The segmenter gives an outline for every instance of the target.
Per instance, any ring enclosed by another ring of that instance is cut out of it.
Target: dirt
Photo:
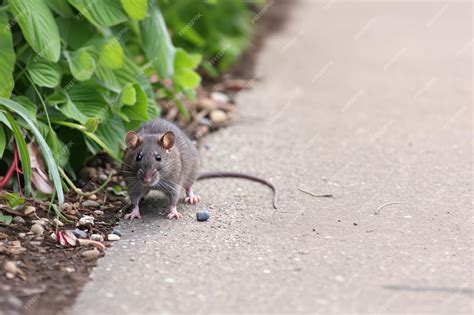
[[[28,199],[25,204],[37,208],[34,216],[23,216],[24,223],[0,224],[0,314],[66,314],[85,284],[89,279],[90,272],[96,266],[98,258],[86,259],[80,253],[91,249],[95,246],[62,246],[51,234],[58,231],[74,230],[80,217],[91,215],[95,217],[95,225],[84,229],[89,237],[92,233],[101,235],[106,239],[108,234],[112,232],[119,219],[123,215],[122,210],[126,205],[124,198],[104,189],[96,195],[101,204],[99,208],[85,208],[81,204],[86,198],[70,193],[66,195],[66,202],[72,207],[65,213],[71,221],[56,229],[52,221],[55,217],[53,213],[48,213],[49,203]],[[243,89],[251,88],[255,80],[254,67],[258,52],[264,45],[264,38],[281,27],[285,21],[287,9],[292,1],[270,1],[268,11],[257,22],[256,32],[248,50],[243,53],[239,61],[229,73],[223,76],[217,81],[208,81],[203,84],[204,88],[198,91],[198,103],[184,103],[190,113],[190,120],[184,120],[172,102],[164,106],[163,116],[167,119],[175,122],[193,138],[198,139],[209,133],[232,123],[238,118],[234,103],[234,96]],[[199,104],[203,99],[212,100],[211,92],[218,92],[227,95],[229,99],[227,103],[218,105],[218,109],[223,111],[226,115],[225,121],[218,122],[212,121],[210,111]],[[33,221],[46,217],[51,223],[45,225],[45,233],[40,237],[36,236],[30,231]],[[6,262],[12,262],[21,270],[12,278],[8,278],[4,267]],[[106,168],[101,168],[108,159],[90,161],[89,166],[97,169],[99,173],[104,173]],[[89,190],[99,187],[100,181],[96,180],[90,185],[87,180],[82,180]],[[120,185],[121,179],[118,174],[108,187]],[[104,212],[98,216],[93,212],[99,209]],[[109,241],[103,242],[107,248],[113,244]],[[109,165],[108,171],[115,169]],[[106,254],[101,249],[100,256]]]

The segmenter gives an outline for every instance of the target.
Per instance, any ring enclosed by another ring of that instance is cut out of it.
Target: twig
[[[297,189],[304,193],[305,193],[314,197],[322,197],[331,198],[335,196],[332,194],[315,194],[313,193],[300,188]]]
[[[377,215],[381,209],[385,207],[390,205],[399,204],[399,202],[388,202],[390,203],[386,203],[378,207],[376,211],[375,210],[374,214]]]

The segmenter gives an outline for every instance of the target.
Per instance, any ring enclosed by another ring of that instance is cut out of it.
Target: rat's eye
[[[136,161],[141,161],[142,159],[142,152],[138,153],[138,155],[136,157]]]
[[[161,155],[159,154],[155,154],[155,160],[157,161],[161,161]]]

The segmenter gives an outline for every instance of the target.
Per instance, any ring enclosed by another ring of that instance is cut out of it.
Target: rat
[[[226,177],[246,179],[264,184],[273,191],[273,206],[276,210],[277,193],[274,185],[262,178],[242,173],[228,172],[214,172],[198,174],[200,163],[199,153],[189,138],[174,124],[161,118],[157,118],[144,124],[136,131],[129,131],[125,137],[126,147],[122,170],[132,206],[132,211],[124,217],[128,219],[140,218],[139,203],[142,198],[147,195],[150,190],[160,190],[170,199],[168,219],[182,219],[182,214],[176,210],[180,189],[184,188],[186,195],[185,202],[195,205],[202,200],[200,196],[194,194],[192,186],[197,180]]]

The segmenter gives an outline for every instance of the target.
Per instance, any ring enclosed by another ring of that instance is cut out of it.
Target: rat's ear
[[[168,131],[160,138],[159,142],[162,147],[166,150],[168,150],[172,148],[174,146],[175,142],[175,135],[173,132],[169,131]]]
[[[129,131],[126,135],[125,139],[127,148],[134,149],[136,148],[139,143],[139,138],[135,131]]]

